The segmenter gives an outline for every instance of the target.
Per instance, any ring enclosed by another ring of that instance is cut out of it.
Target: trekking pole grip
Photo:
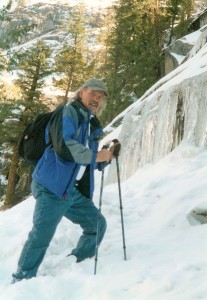
[[[115,144],[114,148],[113,155],[116,159],[118,157],[120,152],[121,146],[120,141],[119,143],[118,139],[115,139],[111,141]]]

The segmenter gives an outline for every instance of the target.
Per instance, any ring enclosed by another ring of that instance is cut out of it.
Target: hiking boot
[[[75,256],[76,255],[70,254],[66,256],[68,261],[72,263],[71,264],[78,262],[77,257]]]
[[[12,274],[13,280],[12,278],[11,284],[13,284],[22,280],[22,279],[26,279],[25,274],[26,276],[26,272],[21,271],[17,271],[17,272]]]

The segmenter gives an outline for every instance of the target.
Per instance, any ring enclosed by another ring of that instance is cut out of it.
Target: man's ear
[[[79,98],[82,99],[83,89],[82,87],[79,92]]]

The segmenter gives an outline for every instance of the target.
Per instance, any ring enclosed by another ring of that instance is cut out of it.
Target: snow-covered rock
[[[123,120],[117,130],[118,137],[122,144],[122,154],[119,159],[121,166],[121,175],[122,179],[127,179],[141,167],[146,164],[158,161],[169,153],[178,146],[181,142],[190,143],[199,147],[205,147],[207,144],[207,89],[206,81],[207,75],[207,44],[204,44],[202,48],[194,55],[176,69],[164,77],[153,86],[136,102],[129,107],[112,122],[109,127],[113,128],[113,123]],[[112,163],[108,177],[109,182],[116,180],[116,166]],[[110,139],[110,134],[103,140],[106,141]]]

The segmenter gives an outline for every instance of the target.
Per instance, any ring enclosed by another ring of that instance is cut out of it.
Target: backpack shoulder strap
[[[81,122],[84,118],[84,116],[82,112],[82,110],[81,103],[78,101],[74,101],[68,104],[68,105],[72,106],[76,111],[78,119],[78,123],[82,123]]]
[[[61,134],[62,130],[62,120],[64,107],[67,105],[69,105],[73,106],[77,115],[78,121],[78,129],[75,136],[76,140],[79,137],[81,129],[81,121],[83,120],[83,116],[78,108],[78,107],[75,102],[71,102],[71,103],[64,105],[64,104],[57,107],[58,108],[54,111],[53,111],[48,127],[49,138],[50,144],[55,144],[53,145],[57,144],[57,137],[59,137],[58,140],[62,140]]]
[[[80,111],[80,108],[77,104],[75,100],[73,103],[72,101],[70,105],[74,107],[76,111],[78,119],[78,127],[75,137],[77,139],[79,137],[81,129],[81,122],[82,122],[84,117],[83,116]]]

